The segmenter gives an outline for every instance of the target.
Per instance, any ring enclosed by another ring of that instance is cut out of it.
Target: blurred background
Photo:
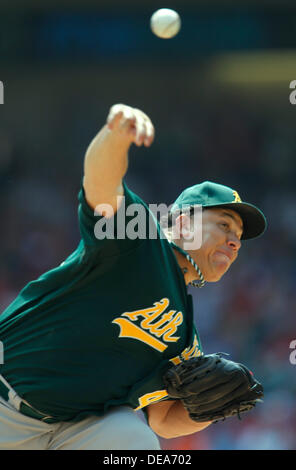
[[[289,1],[210,1],[186,0],[161,3],[152,1],[76,0],[11,1],[0,0],[0,79],[4,85],[4,105],[0,105],[0,188],[1,222],[0,305],[2,311],[27,282],[60,263],[76,248],[79,238],[77,219],[77,194],[81,183],[84,152],[90,141],[104,123],[111,105],[119,102],[140,108],[150,116],[156,128],[156,139],[151,149],[132,147],[130,154],[130,166],[126,180],[131,189],[149,203],[172,203],[184,188],[207,179],[231,186],[245,199],[261,207],[268,217],[269,227],[263,238],[243,243],[239,260],[218,284],[209,284],[199,291],[189,288],[194,297],[196,321],[205,352],[226,351],[236,360],[247,364],[264,383],[266,394],[264,402],[241,421],[234,419],[213,425],[203,432],[179,439],[161,440],[162,449],[259,449],[296,449],[296,366],[290,363],[290,344],[296,337],[296,212],[295,180],[296,176],[296,106],[290,103],[290,84],[296,77],[296,4]],[[152,34],[149,25],[150,15],[161,6],[176,9],[182,18],[182,30],[174,39],[162,40]]]

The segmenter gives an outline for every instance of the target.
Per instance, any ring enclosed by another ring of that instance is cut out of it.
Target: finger
[[[143,144],[148,147],[152,144],[154,137],[154,128],[150,120],[146,119],[144,119],[139,123],[138,136],[139,140],[138,143],[142,145]]]
[[[134,115],[133,110],[131,107],[121,104],[118,104],[111,107],[109,114],[107,118],[107,124],[112,124],[110,125],[114,127],[114,126],[119,124],[121,127],[125,125],[129,120],[133,119]]]
[[[123,105],[115,105],[111,107],[111,108],[107,118],[107,124],[110,129],[117,127],[123,115],[124,109]]]
[[[144,122],[145,132],[144,130],[143,138],[141,142],[141,145],[143,142],[145,146],[147,146],[151,145],[154,139],[154,136],[155,132],[154,127],[149,117],[142,111],[138,109],[135,109],[137,115],[141,117]]]
[[[138,146],[144,145],[148,147],[150,146],[154,139],[154,127],[148,116],[140,110],[121,104],[116,104],[111,107],[107,120],[108,128],[112,130],[117,129],[131,134],[133,142]]]
[[[132,108],[128,106],[124,106],[123,110],[123,114],[121,122],[121,125],[124,126],[130,122],[128,121],[135,120],[135,116]]]
[[[147,147],[149,147],[152,143],[154,139],[155,132],[154,127],[151,121],[149,120],[147,121],[146,122],[146,136],[144,141],[144,145]]]
[[[146,135],[146,124],[142,116],[138,113],[136,117],[135,126],[135,133],[134,142],[137,146],[141,146],[143,143],[145,139]]]
[[[111,128],[111,130],[116,128],[120,126],[119,125],[123,115],[123,112],[121,111],[119,112],[113,116],[110,116],[107,121],[107,125],[110,130]]]

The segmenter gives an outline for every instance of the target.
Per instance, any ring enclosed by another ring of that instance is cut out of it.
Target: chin
[[[206,281],[209,282],[218,282],[228,270],[230,266],[226,266],[228,267],[225,269],[225,265],[224,267],[216,268],[214,272],[210,273],[208,276],[204,276]]]
[[[224,273],[223,274],[215,276],[212,276],[208,278],[205,278],[206,282],[213,282],[211,283],[217,282],[223,277]]]

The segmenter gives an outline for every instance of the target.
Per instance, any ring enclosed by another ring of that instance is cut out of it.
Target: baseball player
[[[205,182],[186,189],[175,202],[171,213],[184,206],[202,205],[202,244],[197,249],[185,250],[186,243],[192,230],[192,215],[179,210],[166,237],[145,203],[127,187],[124,179],[128,166],[128,151],[132,144],[149,147],[154,140],[154,127],[149,117],[140,110],[118,103],[110,109],[106,123],[90,144],[85,154],[83,179],[79,196],[78,216],[81,238],[76,250],[60,265],[27,284],[16,298],[0,316],[0,339],[4,346],[4,362],[0,370],[0,449],[68,450],[91,449],[155,450],[160,448],[158,436],[170,438],[194,433],[208,427],[214,419],[195,419],[181,396],[170,396],[164,382],[164,375],[169,368],[203,355],[200,339],[193,321],[192,300],[186,289],[189,284],[201,287],[207,282],[217,282],[237,258],[242,240],[259,236],[265,231],[266,219],[258,208],[241,200],[237,192],[226,186]],[[127,209],[134,203],[143,209],[145,221],[155,225],[157,237],[122,237],[122,219],[126,229],[134,220]],[[115,236],[98,237],[98,228],[112,221]],[[145,420],[139,418],[137,410],[144,410]],[[178,238],[174,236],[176,226],[179,232]]]

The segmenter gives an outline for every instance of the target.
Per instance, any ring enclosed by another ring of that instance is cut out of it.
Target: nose
[[[238,252],[241,246],[241,242],[239,238],[236,236],[234,235],[229,238],[227,242],[228,247],[232,249],[233,251]]]

